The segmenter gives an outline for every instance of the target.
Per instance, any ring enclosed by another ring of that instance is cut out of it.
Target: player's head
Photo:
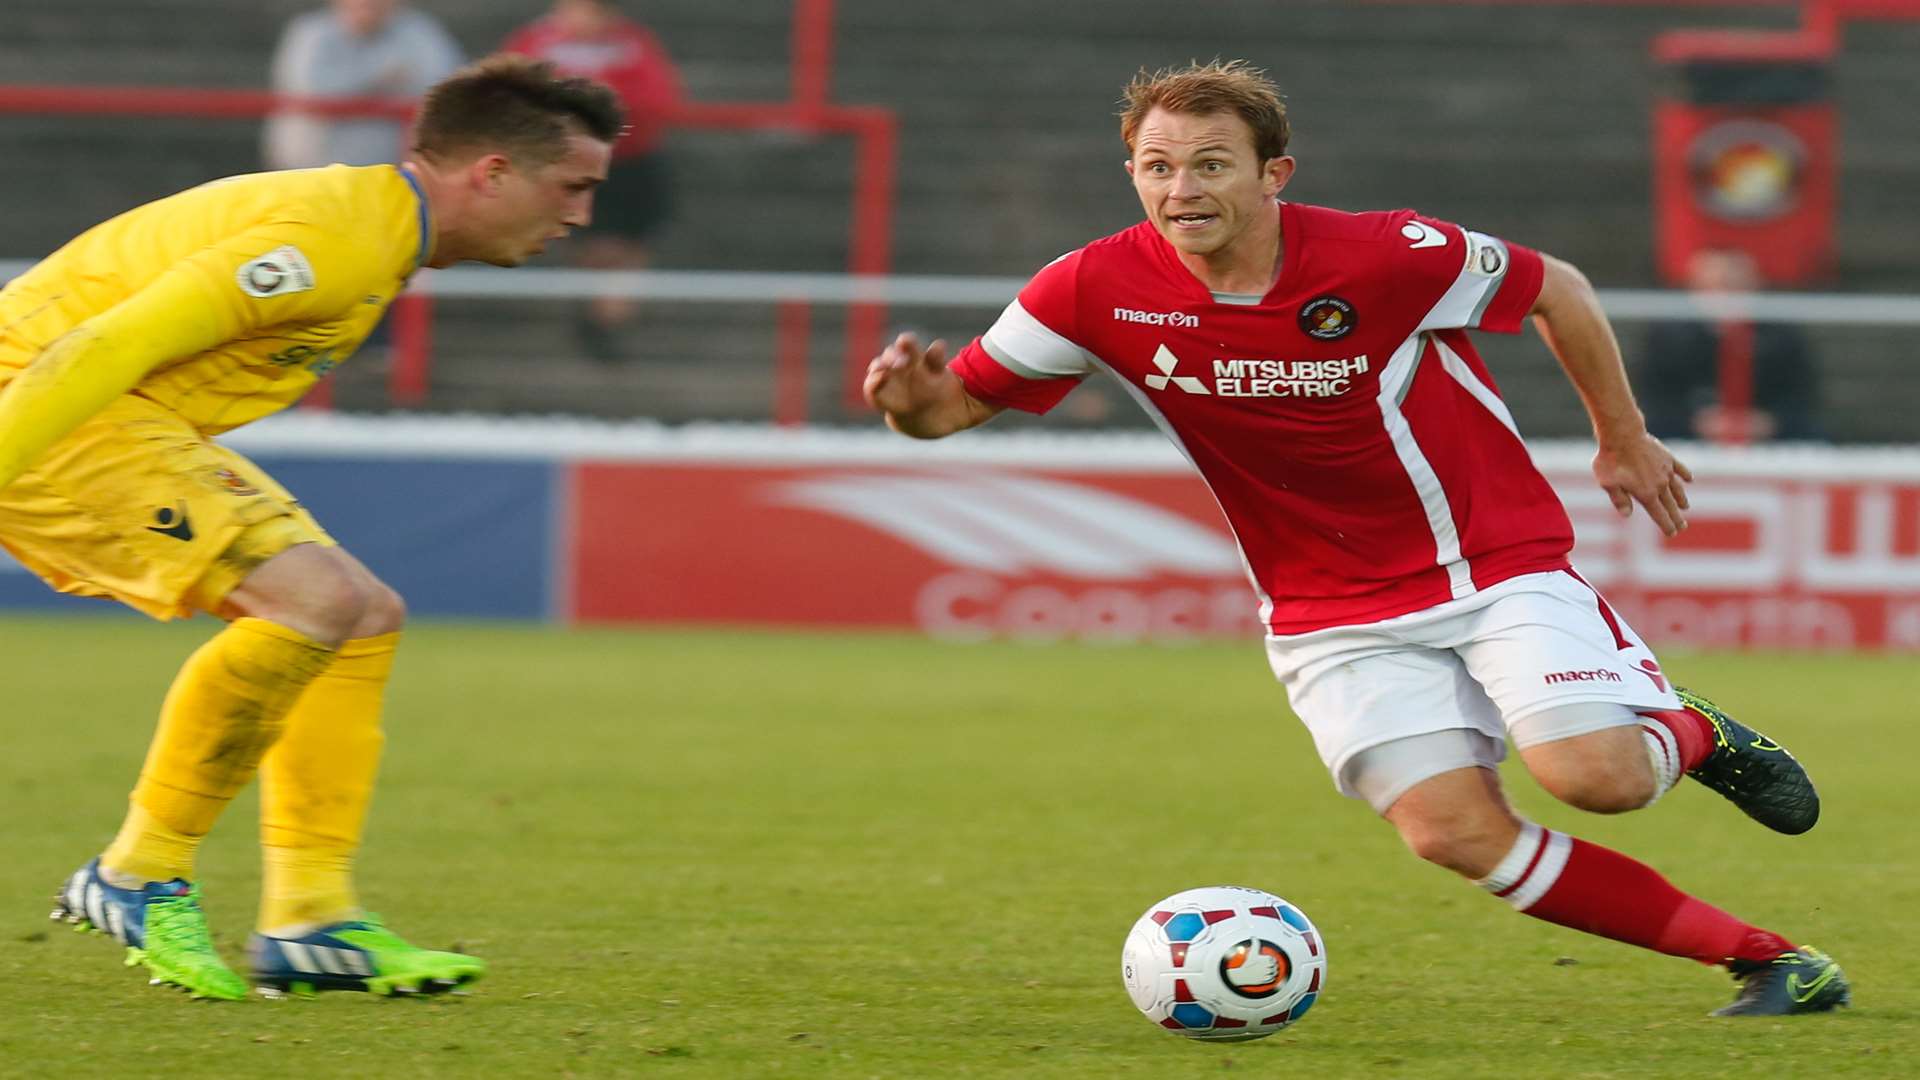
[[[1150,73],[1143,69],[1126,88],[1121,111],[1121,135],[1129,150],[1127,168],[1150,221],[1170,243],[1185,253],[1207,256],[1229,249],[1250,228],[1271,225],[1271,203],[1292,175],[1294,164],[1286,152],[1290,131],[1285,107],[1274,84],[1262,72],[1243,61],[1216,61]]]
[[[574,38],[594,38],[615,27],[622,17],[621,10],[613,0],[554,0],[551,17],[565,33]]]
[[[501,54],[470,65],[429,89],[415,123],[410,164],[431,178],[437,238],[433,265],[468,259],[515,266],[543,250],[547,242],[590,222],[593,190],[606,177],[612,146],[624,130],[624,112],[613,90],[592,79],[561,77],[548,62]]]

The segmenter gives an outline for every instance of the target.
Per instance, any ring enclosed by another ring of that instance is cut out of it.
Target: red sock
[[[1711,724],[1702,716],[1688,709],[1638,712],[1644,725],[1657,724],[1670,733],[1679,753],[1679,772],[1684,773],[1693,770],[1706,759],[1715,746],[1715,735]]]
[[[1731,960],[1764,962],[1794,947],[1790,942],[1679,891],[1655,870],[1618,852],[1528,823],[1503,863],[1479,883],[1528,915],[1577,930],[1709,964],[1723,964]]]

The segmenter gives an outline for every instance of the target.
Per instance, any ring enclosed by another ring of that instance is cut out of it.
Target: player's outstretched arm
[[[1539,331],[1579,393],[1589,415],[1599,448],[1593,466],[1596,478],[1622,516],[1630,515],[1635,502],[1643,507],[1668,537],[1685,528],[1689,503],[1684,484],[1692,480],[1692,472],[1649,432],[1633,396],[1617,342],[1590,282],[1575,266],[1543,253],[1544,271],[1541,292],[1532,310]]]
[[[968,393],[958,377],[946,367],[946,342],[936,340],[923,350],[914,335],[903,333],[870,363],[863,385],[863,394],[870,405],[885,415],[888,425],[898,432],[916,438],[935,439],[982,424],[1000,412],[1000,407],[981,402]]]

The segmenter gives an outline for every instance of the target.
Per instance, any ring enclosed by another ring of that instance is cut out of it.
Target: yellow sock
[[[162,706],[159,724],[119,834],[102,856],[102,868],[125,880],[158,881],[192,877],[196,848],[225,807],[256,772],[262,755],[280,734],[286,716],[308,684],[332,659],[333,651],[286,627],[261,619],[241,617],[210,639],[183,664]]]
[[[264,869],[259,929],[266,933],[357,918],[361,913],[352,883],[352,864],[362,837],[384,739],[381,721],[383,697],[400,635],[396,633],[346,641],[329,669],[313,680],[287,720],[286,730],[261,763],[261,820]]]

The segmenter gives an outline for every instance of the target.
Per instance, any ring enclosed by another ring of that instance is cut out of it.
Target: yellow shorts
[[[264,561],[299,543],[336,544],[290,494],[245,457],[215,443],[175,413],[144,398],[127,394],[54,445],[34,468],[0,491],[0,545],[61,593],[113,598],[162,621],[217,609],[228,593]]]

